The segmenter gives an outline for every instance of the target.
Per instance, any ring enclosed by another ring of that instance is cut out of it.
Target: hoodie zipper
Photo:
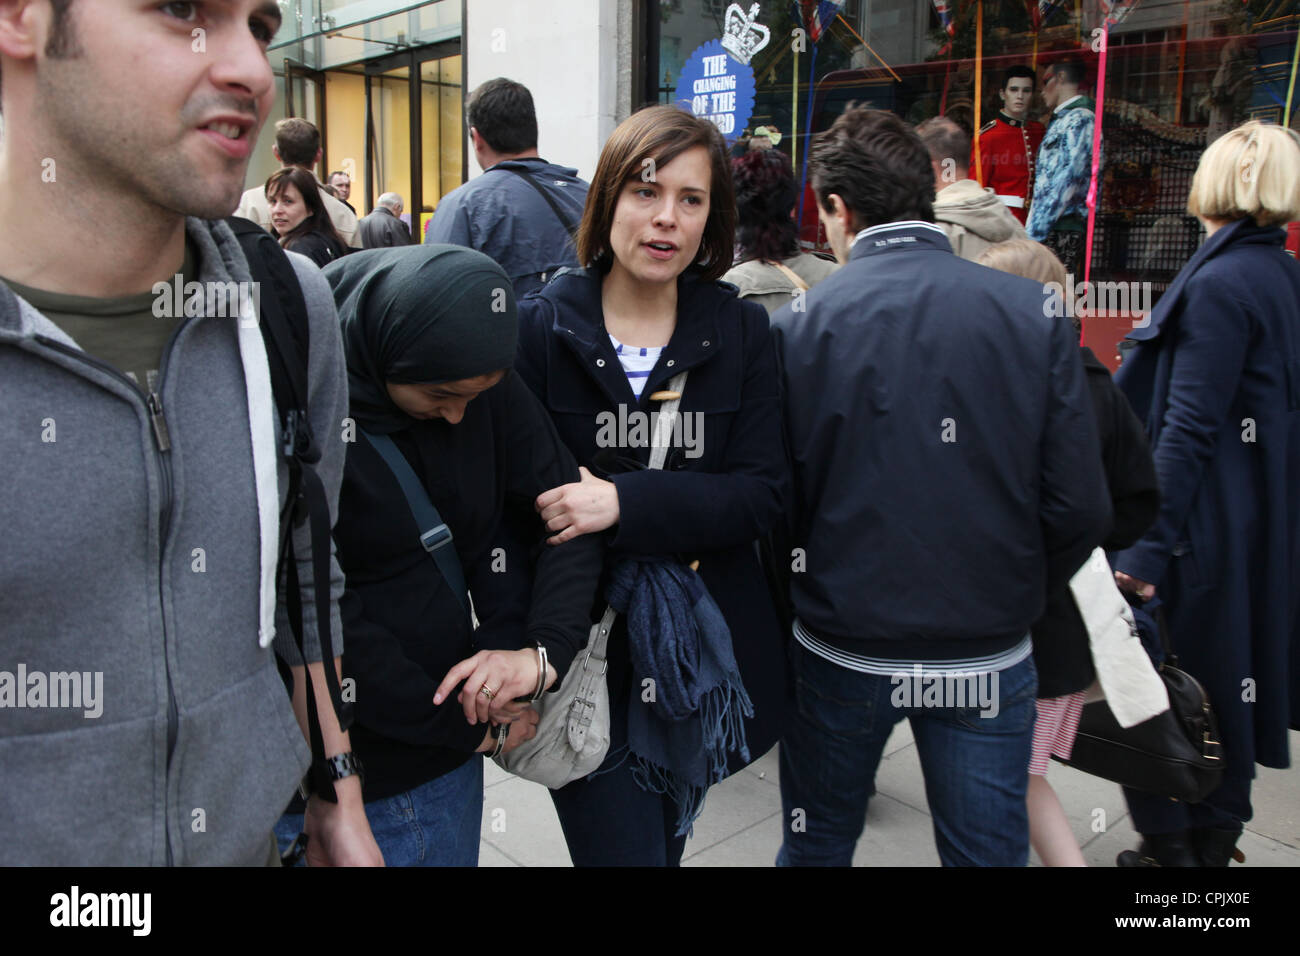
[[[45,336],[37,335],[35,339],[48,348],[86,363],[127,384],[135,394],[143,398],[149,418],[161,480],[160,526],[158,559],[160,612],[162,619],[164,668],[167,687],[167,748],[166,763],[168,780],[164,782],[164,829],[167,867],[174,865],[174,856],[167,823],[169,815],[168,794],[171,767],[178,731],[178,708],[167,651],[166,596],[163,590],[162,563],[169,531],[174,494],[170,456],[171,446],[168,428],[159,393],[162,387],[167,359],[178,333],[185,323],[183,318],[170,335],[163,351],[156,383],[156,390],[146,390],[115,367],[81,350],[69,347]]]

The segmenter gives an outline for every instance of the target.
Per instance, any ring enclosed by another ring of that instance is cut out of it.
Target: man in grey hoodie
[[[916,131],[930,155],[935,175],[934,221],[946,234],[956,256],[974,261],[991,245],[1014,238],[1026,238],[1025,229],[991,189],[969,178],[970,138],[958,124],[944,117],[936,117],[918,124]]]
[[[295,530],[307,667],[293,645],[283,598],[274,593],[274,563],[287,470],[276,452],[274,414],[248,264],[223,218],[236,208],[255,137],[269,112],[276,88],[265,50],[281,21],[276,4],[260,0],[147,6],[122,0],[20,0],[0,6],[0,113],[0,408],[0,529],[0,865],[262,864],[275,861],[271,830],[310,761],[303,730],[307,673],[324,703],[324,672],[316,629],[309,534]],[[310,312],[309,411],[333,521],[345,451],[339,434],[348,405],[345,371],[331,291],[314,265],[290,255]],[[312,863],[381,863],[365,817],[356,775],[337,780],[332,803],[313,796],[306,826]],[[332,708],[321,704],[327,758],[351,750]],[[273,638],[295,677],[294,707],[267,647]],[[337,636],[342,574],[331,557],[330,627]]]

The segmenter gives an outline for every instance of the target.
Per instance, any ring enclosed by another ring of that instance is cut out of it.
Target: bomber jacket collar
[[[613,403],[635,403],[635,399],[604,325],[601,298],[601,272],[597,269],[563,269],[541,293],[557,307],[551,333],[567,345]],[[719,342],[717,316],[725,291],[716,284],[702,281],[690,270],[678,279],[678,318],[672,337],[662,352],[642,391],[642,404],[676,374],[703,364],[717,353]]]
[[[1243,243],[1281,245],[1286,240],[1284,231],[1275,227],[1261,228],[1251,218],[1244,218],[1222,227],[1207,239],[1186,263],[1153,309],[1146,324],[1130,332],[1126,338],[1133,341],[1142,341],[1154,338],[1160,334],[1162,325],[1174,309],[1186,284],[1201,265],[1231,246]]]
[[[933,223],[921,221],[899,221],[872,226],[862,230],[854,238],[851,245],[850,261],[873,255],[905,250],[911,251],[952,252],[951,244],[942,229]]]

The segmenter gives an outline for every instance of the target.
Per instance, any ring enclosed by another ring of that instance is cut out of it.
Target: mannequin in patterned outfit
[[[973,176],[977,175],[981,185],[991,187],[1020,223],[1025,224],[1032,194],[1036,157],[1045,133],[1043,124],[1026,118],[1035,87],[1035,72],[1027,66],[1013,66],[1006,71],[999,95],[1003,104],[995,119],[980,128],[977,144],[972,150],[969,168]]]
[[[1033,196],[1026,228],[1029,237],[1048,245],[1075,278],[1082,278],[1084,238],[1087,218],[1086,200],[1091,174],[1091,154],[1095,118],[1093,101],[1079,92],[1084,74],[1084,66],[1079,62],[1061,61],[1048,67],[1044,76],[1042,94],[1045,104],[1053,109],[1053,115],[1038,155]]]

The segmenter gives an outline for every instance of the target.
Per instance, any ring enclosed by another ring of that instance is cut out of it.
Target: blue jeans
[[[371,830],[388,866],[452,866],[473,867],[478,865],[483,801],[483,757],[475,753],[465,764],[453,771],[406,792],[366,802],[365,811]],[[275,833],[282,855],[302,829],[303,814],[284,814],[276,824]]]
[[[858,673],[827,661],[792,640],[791,651],[797,703],[780,747],[780,776],[785,834],[777,865],[849,866],[863,825],[882,753],[893,726],[905,717],[910,720],[924,776],[938,852],[944,866],[1024,866],[1028,861],[1027,770],[1032,747],[1037,679],[1032,657],[997,674],[996,709],[979,707],[918,706],[895,692],[903,683],[894,677]]]

